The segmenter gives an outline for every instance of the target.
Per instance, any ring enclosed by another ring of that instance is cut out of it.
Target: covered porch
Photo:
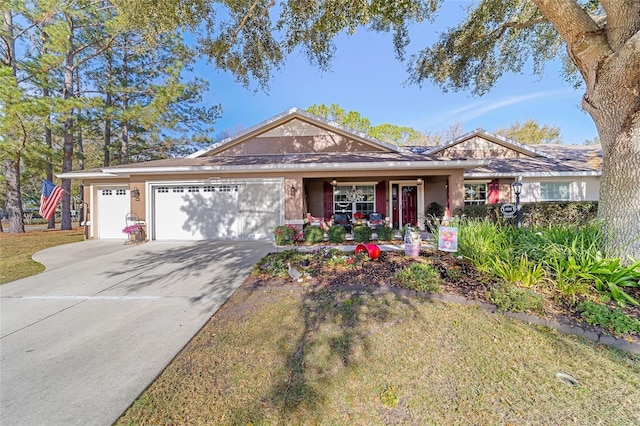
[[[328,223],[336,214],[347,215],[353,223],[359,220],[366,223],[374,212],[383,216],[387,226],[397,230],[407,225],[417,226],[424,231],[425,212],[430,203],[435,202],[444,208],[446,217],[457,207],[464,203],[464,189],[463,170],[452,170],[445,173],[417,173],[401,175],[345,174],[330,177],[298,176],[285,179],[285,190],[287,194],[285,206],[287,223],[304,224],[308,212],[312,217],[324,219]]]

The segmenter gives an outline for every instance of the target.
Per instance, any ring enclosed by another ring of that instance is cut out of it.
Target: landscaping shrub
[[[254,275],[263,274],[279,278],[284,278],[288,277],[288,267],[287,263],[297,263],[306,255],[296,250],[286,250],[279,253],[272,253],[267,255],[258,261],[254,266],[252,272]]]
[[[304,240],[311,244],[315,244],[323,242],[324,237],[324,233],[320,227],[316,226],[308,226],[303,230]]]
[[[490,260],[492,273],[498,277],[511,284],[517,285],[521,287],[530,288],[543,282],[545,278],[545,271],[542,264],[537,263],[530,261],[526,255],[518,257],[501,258],[497,257]]]
[[[372,229],[367,226],[356,226],[354,229],[354,241],[364,243],[369,242],[371,239]]]
[[[589,324],[602,327],[616,334],[640,333],[640,320],[629,316],[620,311],[620,309],[611,310],[606,306],[589,301],[585,301],[579,305],[580,314]]]
[[[443,206],[436,202],[431,202],[427,207],[424,214],[425,218],[425,222],[424,223],[427,231],[432,233],[436,231],[439,224],[439,220],[444,216],[445,210]]]
[[[376,229],[377,236],[379,241],[390,241],[394,239],[393,234],[393,229],[385,226],[386,227],[380,227]]]
[[[521,228],[500,225],[487,219],[464,219],[460,221],[459,228],[458,251],[470,260],[479,271],[495,275],[510,283],[526,287],[530,287],[547,280],[551,281],[568,303],[575,303],[579,296],[595,291],[608,295],[622,305],[626,303],[639,304],[623,288],[640,286],[640,261],[626,267],[619,258],[603,258],[599,249],[602,239],[602,233],[595,223],[579,226],[563,224],[543,227]]]
[[[277,226],[274,230],[274,234],[276,245],[285,245],[292,244],[299,241],[303,241],[304,238],[301,232],[294,226],[289,224],[290,225],[285,225]]]
[[[501,284],[493,287],[490,292],[489,299],[501,311],[524,312],[529,312],[544,313],[544,296],[537,294],[529,289],[525,289],[506,283]]]
[[[433,293],[437,293],[440,292],[440,282],[439,273],[430,264],[424,263],[412,263],[409,268],[405,268],[397,272],[394,277],[402,287],[414,290]]]
[[[327,232],[329,242],[334,243],[343,243],[345,239],[346,235],[346,230],[340,225],[335,225],[331,227],[330,227],[328,231]]]
[[[522,224],[526,227],[537,226],[549,226],[561,224],[582,225],[588,224],[596,218],[598,202],[537,202],[535,203],[521,203]],[[464,216],[470,219],[487,219],[493,222],[504,224],[515,224],[516,218],[505,219],[500,210],[502,204],[483,204],[479,205],[468,205],[453,211],[454,216]]]

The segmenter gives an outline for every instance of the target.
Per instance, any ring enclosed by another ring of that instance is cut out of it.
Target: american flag
[[[58,204],[64,192],[62,188],[47,180],[43,180],[41,196],[41,200],[39,212],[42,217],[46,219],[50,219],[54,214]]]

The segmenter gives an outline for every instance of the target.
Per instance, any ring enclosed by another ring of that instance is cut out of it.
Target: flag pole
[[[85,240],[89,239],[88,238],[87,217],[89,214],[89,204],[83,199],[79,196],[75,196],[61,186],[55,185],[57,186],[65,193],[66,193],[72,198],[76,201],[79,201],[86,206],[86,212],[85,217],[83,222],[84,232],[83,232]]]

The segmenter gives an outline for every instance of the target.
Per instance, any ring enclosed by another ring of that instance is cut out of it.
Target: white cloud
[[[447,125],[454,122],[466,122],[477,118],[494,111],[534,100],[543,98],[547,101],[570,96],[575,96],[575,91],[568,89],[563,89],[559,90],[545,91],[519,95],[509,96],[504,98],[490,101],[479,100],[461,107],[449,110],[432,116],[426,119],[422,126],[417,126],[417,128],[427,127],[437,125]]]

